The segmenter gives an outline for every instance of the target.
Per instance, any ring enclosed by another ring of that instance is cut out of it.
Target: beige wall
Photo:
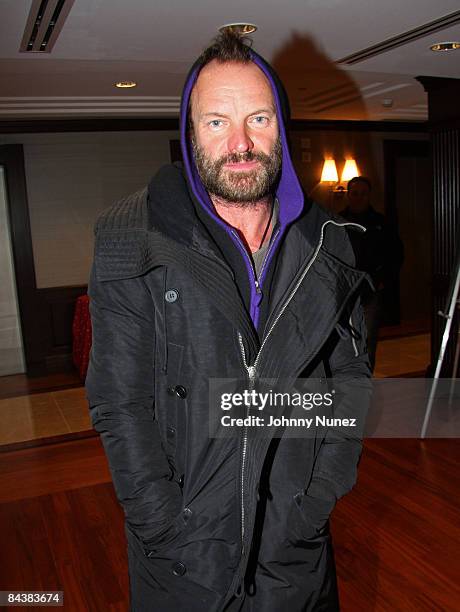
[[[170,160],[169,141],[178,137],[177,132],[118,132],[0,135],[0,144],[23,143],[24,149],[25,167],[37,285],[39,288],[87,284],[93,253],[93,227],[97,214],[113,202],[145,186],[157,169]]]

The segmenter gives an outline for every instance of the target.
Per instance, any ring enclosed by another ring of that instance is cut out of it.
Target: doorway
[[[8,195],[6,185],[5,170],[4,166],[0,166],[0,286],[2,287],[0,301],[0,376],[16,374],[25,372],[25,362],[19,312],[11,235],[11,226],[9,216]]]

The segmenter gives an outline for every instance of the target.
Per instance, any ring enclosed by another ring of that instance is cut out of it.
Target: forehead
[[[240,103],[260,105],[267,105],[275,109],[271,85],[261,69],[252,62],[248,63],[229,62],[221,63],[213,60],[201,70],[192,91],[191,98],[192,111],[196,108],[202,112],[207,111],[209,106],[231,104],[236,102]]]

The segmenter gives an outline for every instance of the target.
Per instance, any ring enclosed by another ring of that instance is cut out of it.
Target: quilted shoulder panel
[[[147,229],[148,225],[147,187],[116,202],[100,214],[96,222],[94,230],[96,235],[101,231],[121,230],[132,229]]]

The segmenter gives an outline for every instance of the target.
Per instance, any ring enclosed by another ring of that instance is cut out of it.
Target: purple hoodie
[[[190,71],[186,80],[182,96],[180,116],[180,132],[181,146],[185,170],[189,184],[194,195],[200,204],[229,235],[244,259],[250,283],[251,292],[250,299],[250,315],[256,330],[258,325],[260,303],[262,299],[262,293],[265,273],[287,227],[301,214],[304,204],[304,195],[292,163],[287,140],[285,125],[289,116],[289,110],[285,91],[277,75],[262,57],[250,50],[252,60],[262,71],[268,79],[271,85],[276,108],[282,147],[282,168],[275,195],[278,199],[279,205],[279,230],[269,248],[260,278],[256,279],[251,259],[249,254],[233,228],[217,215],[210,198],[200,179],[195,163],[187,132],[187,117],[190,95],[201,68],[201,64],[197,61]]]

